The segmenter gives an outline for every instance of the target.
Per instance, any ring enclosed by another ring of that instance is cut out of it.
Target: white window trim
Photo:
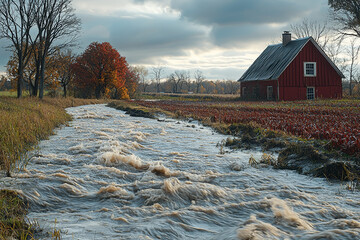
[[[316,98],[316,94],[315,87],[307,87],[306,92],[307,101],[308,100],[315,100]],[[313,93],[314,97],[313,99],[309,99],[308,89],[310,88],[313,89]]]
[[[307,77],[316,77],[317,75],[317,67],[316,62],[304,62],[304,76]],[[313,64],[314,66],[314,74],[307,74],[306,71],[306,65],[309,64]]]

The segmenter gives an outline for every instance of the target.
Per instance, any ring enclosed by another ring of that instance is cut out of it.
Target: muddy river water
[[[249,157],[260,159],[263,153],[259,150],[226,152],[222,155],[216,144],[227,138],[195,122],[187,122],[168,119],[158,120],[131,117],[118,110],[101,105],[90,105],[67,109],[74,119],[68,126],[57,130],[55,135],[41,142],[25,170],[20,172],[16,178],[1,179],[1,185],[22,191],[30,201],[31,207],[28,217],[37,221],[46,233],[55,228],[62,230],[62,239],[280,239],[360,239],[360,192],[346,190],[346,183],[332,182],[323,179],[300,175],[290,170],[275,170],[270,167],[261,166],[253,167],[249,166]],[[50,238],[44,235],[44,239]]]

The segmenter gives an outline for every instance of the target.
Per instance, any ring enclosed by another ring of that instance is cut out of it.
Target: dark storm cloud
[[[285,30],[290,30],[289,24],[295,23],[304,18],[309,18],[316,17],[327,14],[327,1],[301,0],[303,1],[293,0],[221,0],[133,0],[138,3],[152,2],[163,3],[168,2],[170,7],[174,10],[178,11],[183,21],[190,22],[211,28],[209,38],[207,41],[217,46],[224,47],[235,47],[246,48],[260,42],[265,42],[276,41],[278,37]]]
[[[305,15],[315,7],[313,6],[318,4],[311,0],[304,0],[300,1],[296,0],[250,0],[199,0],[171,0],[171,7],[181,12],[182,17],[191,21],[206,25],[217,25],[240,24],[252,24],[275,23],[284,23]]]
[[[280,26],[271,26],[265,24],[261,25],[246,25],[236,26],[232,25],[226,26],[216,26],[212,28],[211,34],[211,38],[213,43],[219,46],[225,47],[230,47],[245,48],[256,45],[275,43],[280,40],[281,35],[283,30],[287,30]]]
[[[155,59],[161,56],[174,56],[183,54],[183,51],[187,49],[201,47],[206,37],[205,29],[179,20],[177,18],[168,16],[163,17],[159,16],[155,17],[150,16],[134,18],[106,17],[89,16],[82,16],[84,24],[84,37],[81,44],[85,47],[95,39],[98,41],[108,41],[121,53],[125,52],[128,59],[134,64],[140,61],[144,63]]]

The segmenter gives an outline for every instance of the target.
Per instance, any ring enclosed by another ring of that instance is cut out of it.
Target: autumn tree
[[[75,84],[78,90],[80,90],[82,96],[87,97],[95,96],[96,98],[105,97],[111,97],[112,91],[117,91],[117,95],[124,96],[129,93],[123,92],[127,90],[124,88],[128,69],[128,65],[124,57],[121,57],[117,50],[115,49],[107,42],[101,43],[95,42],[90,44],[83,54],[77,58],[74,64],[72,64],[72,70],[75,75]]]
[[[333,11],[333,17],[335,21],[339,24],[339,32],[344,35],[360,37],[360,1],[358,0],[329,0],[328,3],[330,7]]]
[[[74,75],[71,69],[72,64],[75,62],[75,57],[70,50],[63,51],[59,50],[55,52],[51,58],[50,69],[53,69],[54,72],[56,77],[55,80],[58,85],[60,85],[63,91],[63,96],[67,98],[68,87],[71,82],[74,78]]]
[[[59,49],[55,55],[49,56],[45,59],[47,67],[44,72],[44,83],[47,88],[54,91],[59,87],[62,81],[61,77],[64,66],[63,65],[66,58],[62,52]],[[23,80],[28,88],[30,96],[37,96],[36,86],[36,59],[34,55],[36,54],[36,46],[31,46],[35,51],[29,56],[29,60],[27,64],[23,70]],[[12,84],[14,86],[18,80],[18,58],[16,53],[13,53],[9,60],[7,64],[7,73]]]
[[[24,68],[22,72],[23,72],[23,83],[25,83],[28,87],[30,97],[31,96],[32,96],[34,85],[35,73],[36,71],[33,65],[32,57],[31,59],[30,57],[29,61]],[[18,64],[19,66],[18,58],[16,53],[13,54],[15,55],[10,56],[10,58],[8,62],[6,67],[7,69],[7,73],[12,86],[16,86],[16,84],[18,84],[19,75],[18,77]]]

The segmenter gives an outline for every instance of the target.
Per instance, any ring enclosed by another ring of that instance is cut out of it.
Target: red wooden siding
[[[340,76],[322,54],[318,50],[310,40],[298,55],[282,74],[279,78],[279,90],[280,100],[303,100],[307,98],[306,93],[307,87],[315,87],[315,98],[341,98],[342,94],[342,84]],[[316,77],[304,77],[304,62],[316,62]]]

